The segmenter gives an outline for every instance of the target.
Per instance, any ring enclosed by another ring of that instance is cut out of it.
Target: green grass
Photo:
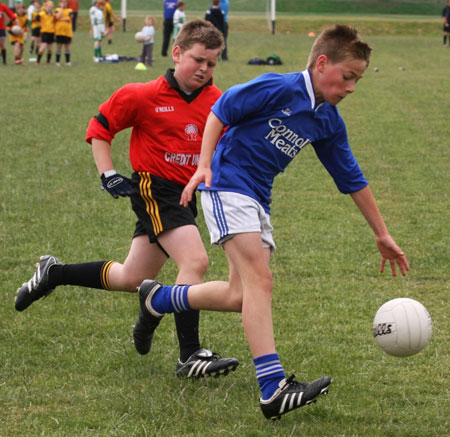
[[[374,48],[372,63],[354,94],[339,105],[347,125],[352,148],[368,178],[392,234],[410,259],[411,271],[406,278],[378,274],[379,257],[371,232],[349,197],[340,195],[311,149],[306,148],[277,180],[274,188],[273,221],[278,249],[272,262],[275,284],[273,308],[277,349],[287,372],[295,372],[301,380],[329,374],[335,379],[329,397],[310,407],[291,413],[275,424],[265,420],[258,409],[258,389],[251,360],[238,315],[202,312],[201,335],[204,346],[242,361],[237,371],[226,378],[191,382],[174,378],[178,345],[171,315],[161,321],[150,356],[138,357],[130,340],[138,308],[137,296],[64,286],[23,313],[15,312],[12,300],[17,287],[30,278],[39,255],[51,252],[67,263],[109,259],[123,260],[128,250],[135,219],[126,200],[114,200],[101,190],[89,146],[84,142],[85,128],[101,102],[123,83],[155,79],[172,64],[158,57],[154,67],[146,72],[134,71],[134,63],[93,64],[91,43],[85,30],[76,34],[73,49],[73,68],[0,66],[2,89],[0,144],[2,167],[0,179],[1,305],[0,312],[0,436],[195,436],[199,435],[274,436],[448,436],[450,411],[448,381],[450,313],[449,308],[449,166],[448,82],[450,50],[442,48],[440,36],[367,33],[367,39]],[[285,63],[275,71],[285,72],[303,69],[312,40],[299,31],[271,36],[264,26],[250,22],[251,32],[233,32],[230,37],[230,62],[217,65],[215,83],[224,90],[235,83],[245,81],[272,68],[245,65],[249,58],[277,53]],[[376,345],[371,335],[371,324],[378,306],[394,297],[412,297],[424,303],[433,318],[433,336],[427,348],[416,356],[402,359],[385,355]],[[133,42],[132,22],[128,33],[117,32],[114,43],[104,51],[137,56],[140,46]],[[122,132],[113,143],[113,155],[118,171],[129,173],[127,146],[129,132]],[[226,264],[220,249],[207,247],[210,258],[209,278],[226,278]],[[170,283],[175,276],[174,266],[169,262],[159,279]],[[200,229],[208,245],[204,222],[200,217]],[[157,56],[161,42],[159,33],[156,44]]]

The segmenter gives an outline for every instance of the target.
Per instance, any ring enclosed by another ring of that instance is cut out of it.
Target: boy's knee
[[[205,276],[208,266],[209,261],[208,257],[206,253],[202,254],[198,254],[182,265],[180,266],[180,270],[186,270],[195,274],[201,277]]]

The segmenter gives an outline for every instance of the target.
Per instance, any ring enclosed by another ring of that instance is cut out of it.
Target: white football
[[[22,28],[20,26],[16,25],[15,25],[11,27],[11,33],[16,36],[20,36],[23,32]]]
[[[432,331],[432,320],[428,311],[421,303],[413,299],[407,298],[396,298],[385,303],[378,309],[373,322],[373,334],[375,339],[382,350],[391,355],[398,356],[411,356],[421,351],[428,343],[431,337]]]
[[[137,32],[135,35],[135,39],[136,41],[141,43],[144,42],[145,38],[146,38],[143,32]]]

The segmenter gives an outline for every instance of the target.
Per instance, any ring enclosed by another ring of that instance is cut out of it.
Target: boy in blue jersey
[[[212,244],[223,246],[229,265],[229,282],[218,281],[190,286],[165,286],[153,280],[145,280],[140,287],[141,311],[159,317],[166,313],[186,311],[190,308],[242,312],[243,327],[254,359],[256,374],[261,390],[260,406],[265,418],[275,418],[313,401],[321,394],[327,393],[332,378],[326,376],[309,383],[298,382],[286,377],[275,348],[271,311],[272,277],[269,265],[270,256],[275,248],[270,221],[270,203],[273,180],[303,148],[310,143],[342,193],[349,193],[373,230],[381,257],[380,272],[384,271],[385,262],[389,260],[394,277],[397,264],[403,276],[409,269],[408,261],[389,233],[364,176],[349,147],[345,125],[335,105],[353,91],[369,64],[371,48],[361,40],[357,31],[349,26],[337,25],[323,31],[313,45],[305,72],[283,74],[265,74],[247,83],[230,88],[213,106],[206,125],[198,169],[183,192],[180,203],[186,206],[197,186],[201,191],[202,205]],[[228,128],[217,144],[224,126]]]

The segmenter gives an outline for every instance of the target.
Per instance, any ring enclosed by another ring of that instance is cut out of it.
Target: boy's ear
[[[327,65],[329,61],[328,57],[325,55],[320,55],[316,60],[316,69],[320,72],[322,73]]]
[[[179,62],[181,53],[182,52],[180,46],[176,45],[175,44],[172,48],[172,57],[174,62],[177,63]]]

